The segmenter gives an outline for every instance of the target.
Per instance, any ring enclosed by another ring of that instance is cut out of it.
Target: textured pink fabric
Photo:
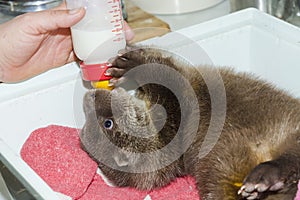
[[[153,191],[149,194],[152,200],[175,200],[173,199],[180,200],[199,200],[198,192],[197,191],[194,178],[187,176],[188,177],[184,177],[178,178],[166,187],[156,190]]]
[[[29,137],[21,149],[21,155],[23,159],[54,191],[60,192],[73,198],[78,198],[84,194],[92,180],[97,170],[97,165],[80,147],[80,145],[78,133],[79,133],[78,129],[53,125],[45,128],[41,128],[34,131]]]
[[[300,200],[300,180],[298,183],[298,189],[297,194],[295,198],[295,200]]]
[[[143,200],[148,194],[152,200],[199,200],[198,193],[196,189],[194,179],[190,177],[186,177],[178,178],[167,186],[160,189],[155,190],[151,192],[141,191],[131,188],[125,188],[113,187],[106,185],[106,184],[99,175],[96,175],[94,180],[85,194],[79,200],[112,200],[110,199],[117,200]]]
[[[92,183],[85,194],[79,199],[82,200],[142,200],[146,197],[147,193],[146,191],[140,191],[132,188],[128,188],[112,187],[107,185],[100,176],[100,175],[97,174],[94,178],[93,182]]]

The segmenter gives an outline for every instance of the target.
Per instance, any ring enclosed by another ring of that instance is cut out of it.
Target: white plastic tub
[[[146,0],[132,0],[135,4],[144,10],[150,13],[155,14],[160,14],[164,15],[173,14],[179,14],[192,12],[202,10],[216,5],[225,0],[162,0],[164,1],[158,0],[150,0],[152,1]]]
[[[273,82],[277,85],[290,91],[300,98],[300,83],[299,79],[300,67],[300,29],[254,9],[249,9],[178,31],[191,38],[203,48],[214,64],[224,66],[231,66],[239,70],[253,72]],[[81,128],[84,122],[84,117],[81,106],[85,89],[82,87],[77,66],[73,63],[58,69],[53,70],[30,80],[19,84],[0,84],[0,108],[1,112],[0,143],[1,160],[33,191],[38,199],[49,199],[54,200],[58,199],[57,195],[42,181],[20,157],[20,149],[31,132],[38,128],[53,124]],[[197,53],[190,48],[191,44],[172,40],[172,33],[161,38],[154,39],[148,42],[166,41],[166,43],[170,41],[174,48],[186,55],[192,55]]]

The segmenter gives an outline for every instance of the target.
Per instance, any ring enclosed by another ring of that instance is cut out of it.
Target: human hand
[[[70,27],[75,24],[83,18],[85,11],[83,8],[72,10],[67,10],[65,2],[59,6],[53,9],[49,10],[31,13],[27,13],[14,18],[10,21],[0,25],[0,81],[5,82],[18,82],[32,77],[48,70],[68,63],[77,59],[73,51],[71,36],[70,31]],[[133,34],[130,30],[127,24],[125,24],[125,31],[128,40],[133,39]]]

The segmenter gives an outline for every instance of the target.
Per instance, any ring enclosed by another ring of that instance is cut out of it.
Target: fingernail
[[[134,31],[132,29],[128,29],[126,30],[125,31],[125,37],[127,41],[130,41],[134,39],[135,35]]]
[[[82,8],[77,8],[69,10],[69,14],[71,15],[75,15],[79,13],[80,12]]]
[[[135,35],[134,31],[132,30],[126,22],[124,22],[124,27],[125,37],[127,41],[129,41],[133,39]]]

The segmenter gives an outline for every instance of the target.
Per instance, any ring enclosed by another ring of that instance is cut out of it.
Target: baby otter
[[[84,109],[86,117],[86,122],[80,134],[82,146],[97,163],[103,172],[111,182],[118,186],[129,186],[144,190],[149,190],[166,185],[179,176],[190,175],[195,177],[199,195],[204,200],[266,199],[291,200],[295,197],[298,181],[300,177],[300,102],[285,92],[249,74],[235,72],[229,69],[200,66],[194,67],[169,55],[165,51],[152,48],[144,48],[130,50],[119,56],[112,62],[113,66],[107,73],[115,78],[111,81],[118,87],[112,91],[100,89],[88,91],[84,98]],[[130,81],[134,81],[138,85],[133,96],[123,89]]]

